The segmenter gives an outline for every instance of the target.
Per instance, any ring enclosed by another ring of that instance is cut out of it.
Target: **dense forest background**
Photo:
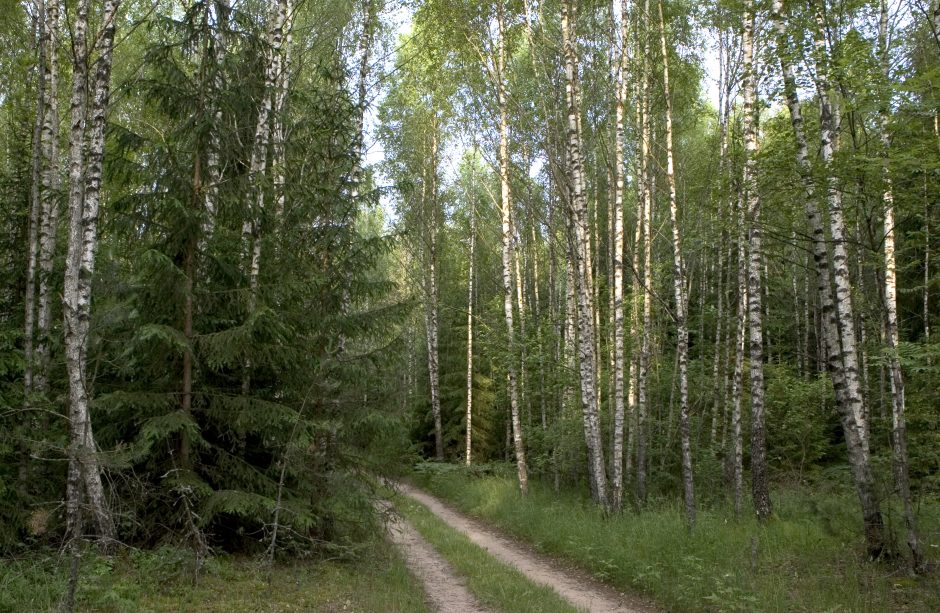
[[[699,510],[730,502],[734,513],[772,522],[777,491],[845,491],[866,555],[926,572],[938,539],[918,526],[940,492],[940,350],[931,329],[938,315],[934,230],[940,221],[940,6],[921,0],[686,1],[323,1],[3,0],[0,4],[0,499],[0,553],[50,547],[185,544],[202,559],[217,549],[275,555],[354,556],[366,535],[376,530],[371,475],[403,470],[422,458],[511,472],[524,496],[531,481],[587,493],[606,514],[639,513],[662,501],[679,501],[691,530]]]

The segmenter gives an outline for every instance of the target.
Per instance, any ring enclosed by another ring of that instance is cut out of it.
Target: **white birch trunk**
[[[110,89],[111,55],[114,40],[116,15],[121,0],[105,0],[103,12],[103,29],[97,37],[100,55],[95,65],[93,98],[89,109],[86,84],[90,55],[87,38],[88,16],[88,0],[81,0],[77,6],[73,40],[73,84],[71,105],[69,223],[69,236],[64,288],[65,347],[69,386],[70,452],[69,500],[67,504],[71,536],[76,538],[80,523],[79,498],[83,497],[94,518],[99,537],[106,548],[114,539],[114,525],[105,495],[95,445],[89,408],[89,383],[86,372],[91,313],[91,293],[95,262],[104,142],[105,121]]]
[[[757,518],[762,521],[769,519],[772,512],[767,473],[764,398],[762,297],[762,237],[760,199],[758,191],[756,155],[758,150],[756,96],[757,80],[754,62],[754,15],[753,0],[746,0],[743,27],[743,94],[744,100],[743,123],[745,158],[743,182],[747,211],[749,236],[748,265],[748,315],[751,411],[751,451],[752,495]]]
[[[616,513],[622,509],[623,488],[624,398],[624,377],[625,365],[624,342],[624,268],[623,264],[624,242],[625,127],[626,106],[628,91],[627,80],[629,23],[628,0],[621,0],[620,17],[621,48],[617,74],[615,165],[614,174],[613,232],[614,244],[612,261],[613,267],[613,307],[612,311],[613,325],[613,404],[614,408],[611,483],[611,507]]]
[[[830,232],[832,243],[832,268],[835,291],[836,322],[841,346],[841,357],[847,393],[854,415],[862,450],[867,462],[870,455],[868,437],[868,429],[864,414],[857,346],[855,332],[855,321],[848,253],[846,245],[845,226],[841,191],[833,165],[840,125],[839,109],[835,100],[830,75],[829,54],[824,36],[825,22],[821,7],[817,6],[814,48],[815,76],[821,116],[821,131],[820,154],[826,170],[826,187]]]
[[[497,14],[498,24],[498,43],[496,76],[499,113],[499,167],[501,192],[500,205],[502,236],[502,250],[504,313],[507,330],[507,350],[509,357],[507,364],[507,372],[510,401],[510,415],[512,442],[516,460],[519,485],[521,494],[526,495],[528,491],[528,472],[520,416],[520,403],[515,364],[515,332],[513,312],[513,238],[511,219],[511,199],[509,145],[508,105],[505,81],[506,55],[503,8],[502,1],[500,1]]]
[[[435,121],[432,127],[428,173],[423,192],[422,204],[426,217],[427,233],[427,267],[425,280],[426,286],[426,307],[425,311],[427,335],[427,345],[429,380],[435,444],[435,457],[439,462],[444,460],[443,435],[440,394],[439,353],[439,297],[437,257],[438,222],[437,179],[438,149],[437,126]]]
[[[670,219],[672,228],[673,262],[673,281],[675,305],[675,316],[677,328],[677,359],[679,383],[680,431],[681,443],[682,471],[686,519],[688,526],[692,527],[695,522],[695,506],[688,393],[688,353],[689,335],[687,321],[686,275],[681,246],[681,236],[678,217],[678,207],[673,148],[672,106],[669,79],[669,66],[664,17],[661,0],[658,3],[660,27],[660,42],[663,64],[663,83],[666,106],[666,145],[667,163],[666,170],[670,201]]]
[[[806,211],[812,234],[813,255],[817,273],[817,295],[820,307],[820,342],[823,358],[820,362],[827,365],[833,384],[842,422],[853,477],[862,510],[869,556],[880,556],[886,545],[883,520],[870,462],[856,418],[860,409],[859,387],[849,385],[847,368],[843,359],[843,351],[831,284],[830,265],[825,229],[816,201],[816,191],[796,81],[790,58],[793,53],[782,14],[784,0],[774,0],[772,15],[777,33],[777,51],[784,83],[784,92],[791,119],[791,124],[796,144],[796,160],[802,177]],[[823,141],[829,143],[831,156],[831,131],[824,129]]]
[[[228,0],[217,0],[206,4],[206,10],[212,18],[208,20],[212,28],[212,44],[214,67],[212,86],[213,121],[209,131],[210,141],[206,156],[207,178],[204,200],[205,214],[202,239],[203,246],[210,240],[214,232],[222,176],[221,157],[221,130],[223,115],[220,99],[224,90],[224,63],[226,55],[226,35],[229,7]]]
[[[576,14],[576,0],[566,0],[562,7],[562,27],[566,78],[568,167],[571,186],[571,201],[568,208],[572,219],[573,240],[572,247],[577,264],[575,278],[578,301],[578,317],[581,399],[585,436],[588,452],[589,472],[592,494],[596,502],[606,508],[609,503],[597,398],[597,386],[594,298],[592,288],[590,245],[583,166],[580,119],[580,97],[578,89],[578,56],[572,29],[572,22]]]
[[[884,290],[886,337],[889,351],[888,362],[892,400],[892,439],[895,481],[902,504],[913,568],[917,571],[922,571],[924,565],[915,513],[912,505],[908,467],[906,440],[905,397],[904,379],[898,354],[899,340],[899,329],[897,307],[897,280],[895,252],[895,234],[894,197],[889,157],[890,147],[888,99],[884,99],[880,110],[881,138],[884,153],[882,173],[884,188],[883,198],[884,212],[884,255],[885,267]],[[890,82],[890,71],[888,37],[888,13],[887,0],[880,0],[879,51],[882,74],[886,85]]]
[[[653,195],[651,152],[651,126],[649,92],[649,67],[650,47],[648,31],[644,31],[643,66],[640,101],[641,113],[641,165],[643,212],[643,294],[641,347],[638,359],[637,382],[637,430],[636,434],[637,456],[637,477],[636,490],[638,504],[646,503],[647,489],[646,485],[647,469],[647,418],[649,411],[649,394],[648,375],[651,350],[652,308],[652,286],[653,282],[652,259],[652,217]],[[644,1],[644,14],[649,15],[649,0]]]
[[[42,135],[46,110],[46,11],[43,0],[37,0],[34,25],[37,60],[36,72],[37,86],[36,115],[34,121],[32,140],[30,189],[30,208],[28,224],[26,287],[24,323],[24,408],[28,409],[33,391],[34,357],[34,341],[36,334],[36,287],[42,202],[41,195],[42,152],[43,148]]]
[[[268,147],[271,139],[271,116],[273,112],[279,76],[283,65],[281,50],[287,15],[287,0],[280,0],[271,10],[268,37],[268,59],[265,69],[265,80],[261,102],[256,120],[255,133],[249,167],[250,198],[242,231],[242,240],[246,258],[249,284],[247,313],[250,318],[257,306],[262,250],[261,225],[264,211],[265,199],[264,181],[267,170]],[[250,392],[251,359],[246,357],[242,383],[242,393],[246,395]]]
[[[472,462],[472,428],[473,404],[473,306],[475,250],[476,236],[476,221],[475,198],[473,180],[474,167],[471,171],[471,178],[470,201],[471,206],[470,217],[470,241],[468,261],[468,270],[467,331],[466,413],[465,424],[466,429],[465,448],[465,462],[468,467]],[[477,164],[475,155],[472,163]]]
[[[42,203],[42,217],[39,233],[37,333],[35,351],[35,366],[33,388],[37,393],[44,394],[48,392],[48,370],[50,359],[50,338],[52,327],[54,278],[53,274],[60,207],[59,199],[62,189],[59,137],[60,132],[59,97],[59,65],[60,9],[58,0],[49,0],[46,6],[46,89],[45,115],[42,131],[42,150],[43,166],[41,195]]]
[[[733,505],[735,517],[740,518],[743,499],[743,460],[742,409],[744,357],[747,322],[748,291],[746,262],[747,258],[747,251],[745,233],[745,218],[743,198],[739,198],[739,234],[737,240],[737,293],[738,291],[735,341],[734,345],[735,357],[731,394],[731,420],[732,448],[729,459],[731,478],[733,489]]]

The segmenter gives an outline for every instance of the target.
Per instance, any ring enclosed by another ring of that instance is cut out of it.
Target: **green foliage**
[[[646,594],[671,611],[729,610],[742,611],[841,610],[888,610],[933,611],[940,603],[937,576],[900,577],[887,568],[869,564],[859,546],[862,525],[852,511],[851,494],[843,490],[813,491],[801,488],[782,490],[775,496],[776,516],[764,526],[752,518],[734,521],[729,504],[700,511],[696,528],[691,534],[685,526],[681,507],[674,501],[657,502],[641,512],[626,512],[623,516],[607,517],[585,497],[566,490],[556,494],[537,482],[523,499],[511,477],[473,477],[457,469],[436,474],[426,472],[416,475],[416,480],[466,513],[485,520],[543,551],[591,572],[617,588]],[[932,504],[922,506],[919,514],[925,533],[936,539],[940,510]]]
[[[384,542],[377,540],[369,542],[366,559],[353,563],[296,560],[266,568],[246,557],[224,556],[209,559],[196,574],[195,556],[189,550],[164,546],[150,551],[125,552],[114,558],[103,558],[89,552],[82,558],[80,569],[82,579],[77,589],[77,607],[82,610],[116,612],[132,610],[152,613],[192,610],[222,613],[235,610],[271,611],[302,610],[327,610],[388,611],[405,613],[425,611],[424,593],[399,556]],[[58,606],[67,580],[68,566],[55,556],[38,553],[26,558],[5,561],[0,571],[0,612],[53,610]]]

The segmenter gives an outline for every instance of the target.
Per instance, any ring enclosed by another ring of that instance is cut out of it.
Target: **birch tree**
[[[88,46],[89,0],[80,0],[77,6],[72,44],[73,52],[69,169],[69,228],[63,297],[66,363],[68,373],[70,438],[67,498],[67,516],[70,536],[75,540],[81,533],[83,499],[93,516],[99,537],[107,547],[115,536],[114,525],[102,483],[100,463],[97,456],[89,407],[90,383],[87,374],[87,358],[91,318],[92,283],[95,266],[104,146],[105,118],[109,102],[112,51],[120,0],[106,0],[103,6],[101,31],[90,39],[98,44]],[[91,58],[95,45],[99,50],[98,58],[92,65]],[[93,79],[89,79],[87,70],[95,68]],[[92,83],[93,91],[87,92],[86,83]]]
[[[756,69],[754,63],[754,10],[752,0],[747,0],[745,4],[743,30],[743,95],[744,99],[743,122],[745,156],[743,186],[745,192],[749,232],[747,302],[749,338],[751,417],[751,453],[752,493],[756,515],[760,521],[767,520],[772,512],[767,472],[764,400],[762,293],[761,271],[763,262],[760,196],[757,189],[756,160],[758,146],[756,97],[757,83]]]
[[[435,115],[432,119],[430,130],[430,137],[429,157],[422,186],[422,205],[424,212],[423,218],[427,228],[425,237],[426,251],[425,259],[426,269],[424,278],[425,286],[425,319],[428,366],[432,414],[434,424],[435,458],[440,461],[444,460],[443,432],[440,393],[439,344],[439,302],[438,267],[439,213],[437,176],[438,170],[438,146],[437,121]]]
[[[679,382],[680,422],[682,470],[686,520],[690,528],[695,524],[695,506],[688,391],[688,355],[689,335],[687,317],[686,275],[682,249],[678,215],[678,201],[676,185],[673,146],[672,104],[669,80],[669,61],[666,40],[666,27],[661,1],[658,4],[660,27],[660,38],[663,67],[663,83],[666,111],[665,125],[666,135],[666,152],[667,158],[666,171],[670,202],[670,220],[672,228],[673,262],[673,284],[675,304],[675,320],[677,328],[677,358]]]
[[[851,370],[844,359],[853,347],[846,348],[846,343],[854,338],[854,330],[849,339],[842,338],[838,321],[842,315],[837,310],[835,297],[832,287],[833,268],[838,266],[835,262],[831,263],[825,226],[817,204],[816,185],[808,153],[809,149],[795,75],[791,61],[794,52],[790,43],[783,15],[783,0],[774,0],[772,15],[777,33],[777,54],[784,83],[784,91],[796,147],[796,159],[803,183],[804,204],[812,235],[812,245],[817,281],[817,294],[821,310],[822,349],[834,388],[856,489],[862,509],[868,551],[870,556],[877,557],[881,555],[886,545],[883,520],[865,440],[858,422],[861,407],[860,390],[856,376],[854,385],[850,382]],[[822,107],[821,149],[828,171],[831,160],[833,126],[832,109],[825,93],[829,91],[825,81],[821,81],[820,103]],[[841,274],[843,311],[846,307],[847,271],[843,244],[842,270]],[[830,200],[839,205],[840,199],[834,179],[830,174],[826,184]],[[817,53],[825,50],[817,48]]]
[[[882,166],[884,222],[884,267],[885,336],[888,347],[888,363],[892,405],[892,429],[891,436],[893,451],[895,482],[901,500],[914,570],[923,571],[923,559],[915,514],[912,503],[908,470],[904,379],[898,354],[899,342],[899,330],[897,306],[897,266],[895,256],[895,218],[894,195],[889,158],[891,143],[888,105],[891,99],[885,94],[879,114],[881,143],[884,150]],[[887,0],[881,0],[879,24],[879,61],[885,86],[890,82],[890,66]]]
[[[497,53],[495,74],[497,89],[497,100],[499,111],[499,165],[500,187],[500,210],[502,233],[502,266],[504,314],[507,332],[507,350],[510,357],[507,365],[510,405],[510,414],[513,448],[515,454],[520,491],[524,496],[528,491],[528,474],[520,413],[521,407],[515,365],[515,330],[513,312],[513,260],[514,237],[511,218],[512,197],[510,179],[508,102],[506,88],[506,65],[507,57],[503,0],[498,0],[497,11]]]
[[[624,267],[623,263],[624,247],[624,215],[625,155],[626,137],[625,132],[626,106],[628,94],[627,72],[629,63],[628,47],[629,31],[629,4],[627,0],[622,0],[620,4],[620,54],[617,69],[617,85],[615,131],[614,206],[612,211],[614,232],[613,262],[613,378],[614,428],[611,465],[611,507],[616,512],[621,511],[623,494],[624,392],[625,357],[624,348]]]
[[[577,0],[565,0],[562,6],[562,31],[565,62],[567,118],[567,149],[568,179],[570,183],[569,222],[569,249],[575,262],[574,273],[578,313],[579,368],[583,421],[588,453],[589,473],[592,495],[596,503],[606,508],[609,503],[597,400],[598,379],[596,365],[594,296],[591,271],[590,240],[588,223],[581,135],[578,54],[573,25],[577,12]]]
[[[288,14],[288,0],[279,0],[277,4],[270,7],[266,59],[263,90],[256,121],[249,165],[250,198],[242,231],[242,237],[248,277],[248,298],[247,311],[250,319],[256,309],[259,289],[262,249],[262,222],[264,214],[266,195],[265,184],[268,167],[268,150],[272,135],[271,133],[279,80],[283,66],[282,47]],[[251,360],[246,357],[242,383],[242,393],[246,395],[250,392]]]
[[[640,157],[640,178],[641,192],[637,202],[642,201],[642,209],[638,214],[642,213],[643,240],[642,325],[641,347],[637,361],[637,421],[636,434],[637,456],[636,496],[639,503],[645,503],[647,494],[647,418],[649,411],[649,389],[648,380],[651,350],[653,271],[652,266],[652,213],[654,189],[651,154],[651,127],[649,85],[650,79],[650,38],[648,29],[643,29],[641,35],[643,39],[643,54],[640,93],[638,101],[641,128]],[[649,16],[649,0],[645,0],[643,13]]]
[[[47,394],[49,390],[48,371],[51,354],[50,343],[52,334],[55,279],[54,268],[62,191],[62,179],[60,157],[59,70],[61,14],[58,0],[47,0],[45,11],[46,76],[44,80],[46,91],[42,132],[42,150],[41,223],[39,232],[38,277],[38,301],[33,389],[39,394]]]
[[[467,351],[466,394],[465,439],[465,462],[467,466],[472,464],[472,437],[473,399],[473,342],[474,270],[476,243],[476,222],[475,187],[474,183],[475,173],[476,155],[472,157],[471,180],[469,193],[470,205],[470,230],[468,264],[467,299]]]
[[[36,33],[35,44],[37,56],[36,76],[37,80],[36,114],[33,128],[32,143],[28,230],[25,313],[24,320],[24,405],[28,408],[33,391],[35,322],[36,316],[36,282],[39,253],[39,228],[41,221],[42,206],[41,191],[42,157],[43,149],[42,134],[47,105],[46,100],[47,29],[46,25],[47,17],[44,2],[41,0],[37,3],[34,27]]]

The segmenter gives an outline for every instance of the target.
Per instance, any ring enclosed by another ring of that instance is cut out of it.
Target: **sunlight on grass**
[[[645,510],[609,519],[582,498],[565,492],[557,495],[535,482],[527,499],[521,498],[514,480],[497,476],[471,477],[454,470],[440,474],[424,473],[416,476],[417,483],[462,509],[534,544],[544,552],[566,558],[617,588],[647,594],[670,610],[687,611],[715,610],[732,611],[940,611],[940,580],[936,573],[923,577],[911,577],[897,567],[865,561],[854,501],[847,495],[817,495],[791,490],[775,492],[776,516],[764,526],[749,518],[736,523],[726,505],[701,509],[695,531],[688,533],[678,503],[658,501]],[[931,551],[940,533],[940,508],[922,509],[922,528]]]

